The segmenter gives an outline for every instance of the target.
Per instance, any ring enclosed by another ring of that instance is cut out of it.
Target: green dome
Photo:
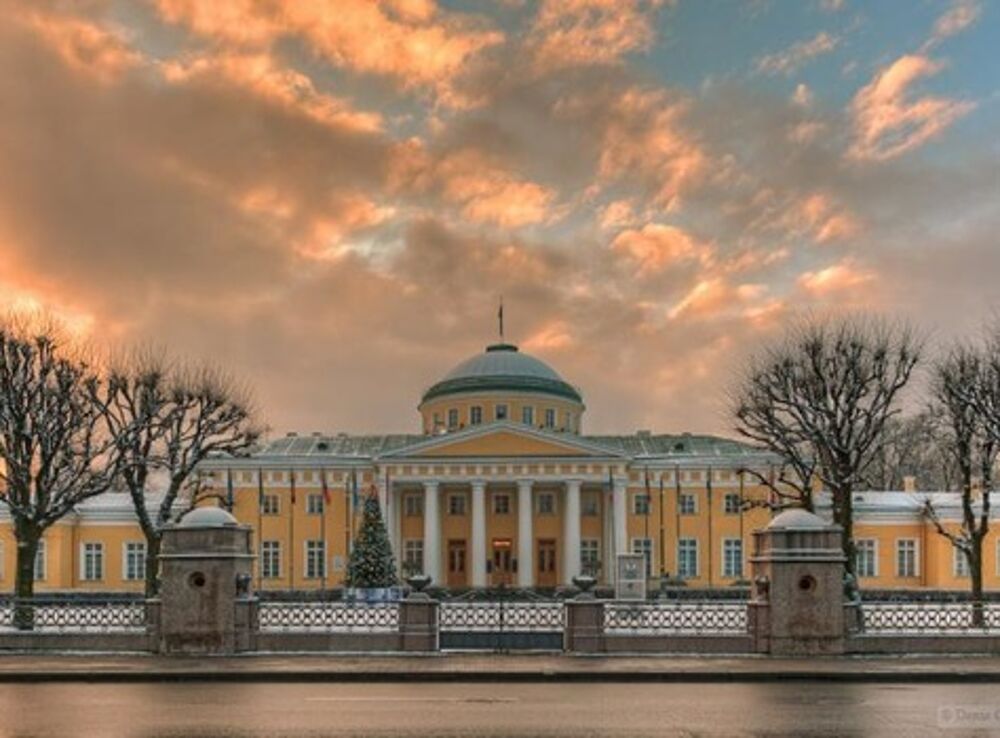
[[[517,346],[510,344],[495,344],[487,347],[484,353],[472,357],[457,365],[441,380],[428,389],[423,396],[422,402],[448,395],[485,391],[512,391],[548,394],[583,403],[579,392],[548,365],[535,357],[519,352]]]

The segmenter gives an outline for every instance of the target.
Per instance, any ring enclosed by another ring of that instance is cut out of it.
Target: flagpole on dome
[[[503,304],[503,297],[501,294],[499,300],[498,318],[500,343],[503,344],[504,342],[504,327]]]

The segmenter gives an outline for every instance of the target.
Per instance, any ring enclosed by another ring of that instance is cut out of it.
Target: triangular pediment
[[[420,457],[497,457],[580,458],[618,458],[622,455],[601,446],[583,441],[570,434],[548,432],[508,423],[496,423],[434,437],[388,454],[383,457],[401,458]]]

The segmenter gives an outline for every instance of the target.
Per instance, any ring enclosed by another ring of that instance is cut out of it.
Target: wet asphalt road
[[[151,684],[0,684],[0,736],[8,738],[91,736],[125,736],[139,738],[313,736],[518,738],[530,736],[705,736],[1000,735],[1000,688],[996,684],[894,685],[793,682],[762,684],[272,684],[155,683]]]

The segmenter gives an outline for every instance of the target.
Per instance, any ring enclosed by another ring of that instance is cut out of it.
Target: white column
[[[580,498],[581,484],[580,480],[568,480],[565,484],[565,490],[563,550],[563,583],[571,586],[573,578],[579,576],[580,572],[581,522],[581,503]]]
[[[444,585],[441,575],[441,538],[439,504],[439,485],[437,481],[426,481],[424,485],[424,502],[423,535],[424,539],[423,566],[424,575],[430,576],[435,587]]]
[[[627,522],[627,479],[615,479],[613,493],[613,509],[615,557],[612,565],[617,566],[617,553],[628,553]]]
[[[486,575],[486,536],[485,481],[473,481],[472,486],[472,500],[471,511],[472,515],[471,534],[471,565],[472,569],[471,586],[476,587],[485,587],[487,582]]]
[[[518,480],[518,487],[518,587],[530,587],[534,585],[534,545],[533,520],[532,480]]]

